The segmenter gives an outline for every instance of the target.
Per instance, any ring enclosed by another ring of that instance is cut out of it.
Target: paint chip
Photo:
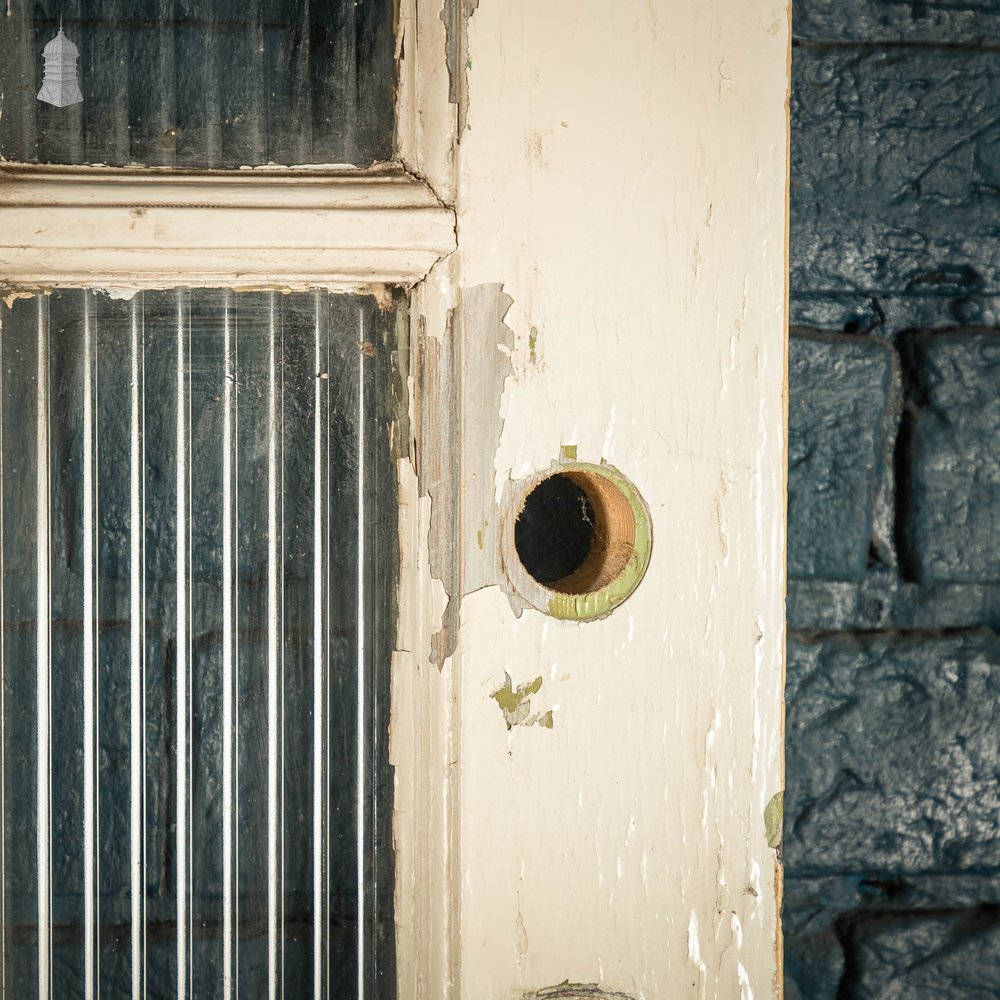
[[[780,848],[782,840],[783,812],[783,791],[779,791],[771,798],[765,809],[764,816],[765,830],[767,842],[770,847],[776,849]]]
[[[531,681],[521,684],[514,688],[510,675],[506,671],[504,684],[490,695],[497,703],[503,714],[508,731],[515,726],[527,727],[536,725],[549,729],[553,728],[554,722],[552,709],[542,713],[530,714],[530,698],[539,692],[543,684],[543,679],[540,675]]]
[[[636,1000],[632,995],[618,992],[604,990],[596,984],[588,984],[572,983],[567,980],[560,984],[542,989],[538,991],[525,994],[521,1000]]]

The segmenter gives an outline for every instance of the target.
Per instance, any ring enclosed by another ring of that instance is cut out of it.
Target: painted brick
[[[835,922],[823,919],[827,913],[821,908],[817,920],[806,919],[803,926],[790,931],[787,924],[791,916],[786,905],[783,915],[784,949],[784,1000],[839,1000],[840,984],[844,974],[844,953],[836,932]]]
[[[994,41],[1000,34],[1000,5],[972,0],[948,0],[944,3],[920,0],[798,0],[793,6],[793,33],[796,38],[819,41],[912,42],[943,43]]]
[[[901,580],[895,570],[873,566],[861,582],[843,581],[795,580],[789,581],[786,617],[790,629],[804,631],[940,630],[985,627],[1000,630],[1000,584],[948,584],[922,585]]]
[[[785,836],[783,856],[790,878],[827,873],[961,871],[994,866],[1000,849],[1000,778],[996,765],[998,728],[1000,724],[1000,637],[984,632],[943,638],[835,635],[814,641],[794,640],[789,642],[787,681],[787,772],[790,778],[785,798]]]
[[[922,582],[980,583],[1000,581],[1000,331],[950,331],[913,337],[910,349],[919,384],[908,428],[906,456],[910,469],[907,481],[901,488],[905,496],[904,525],[915,575]]]
[[[865,575],[873,533],[875,505],[886,469],[891,431],[890,401],[894,372],[894,357],[888,345],[875,339],[799,332],[790,339],[788,563],[790,576],[859,581]]]
[[[886,335],[914,329],[939,329],[957,325],[991,327],[1000,325],[1000,296],[981,293],[972,288],[956,289],[953,296],[932,293],[870,296],[860,292],[846,294],[800,293],[793,289],[790,300],[790,321],[792,325],[850,333]]]
[[[828,48],[799,47],[794,51],[792,83],[791,234],[790,283],[797,296],[810,292],[884,294],[909,291],[957,299],[1000,290],[1000,225],[995,192],[1000,184],[1000,129],[995,118],[1000,94],[1000,51],[847,46]]]
[[[942,1000],[994,1000],[1000,993],[1000,906],[989,905],[947,914],[922,914],[889,915],[852,926],[847,948],[855,985],[851,996],[857,1000],[879,1000],[932,997]]]
[[[878,874],[785,879],[783,914],[786,1000],[839,1000],[843,997],[933,997],[937,1000],[965,1000],[968,981],[954,969],[951,955],[955,952],[989,981],[994,968],[990,954],[985,956],[976,941],[982,931],[983,941],[995,949],[996,939],[988,915],[1000,909],[1000,875],[982,872],[973,874],[950,873],[907,877]],[[933,979],[910,978],[922,962],[931,966]],[[935,945],[927,948],[927,929],[941,933]],[[893,993],[893,984],[907,988]]]

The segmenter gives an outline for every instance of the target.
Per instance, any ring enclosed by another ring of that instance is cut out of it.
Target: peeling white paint
[[[401,945],[401,995],[469,1000],[518,998],[569,979],[640,997],[774,998],[778,991],[778,867],[765,835],[764,808],[781,785],[784,561],[784,442],[787,9],[782,0],[662,0],[588,7],[585,18],[572,0],[482,0],[469,22],[468,126],[451,158],[422,148],[431,119],[449,135],[455,107],[440,104],[448,84],[433,73],[410,73],[438,103],[401,143],[437,191],[455,191],[459,248],[415,291],[413,309],[421,336],[442,340],[463,289],[498,284],[513,301],[503,320],[513,333],[499,441],[478,438],[475,427],[450,428],[464,461],[486,448],[495,490],[465,490],[454,525],[460,547],[474,546],[477,526],[496,517],[509,482],[548,468],[569,443],[583,462],[610,458],[636,484],[652,511],[655,545],[647,577],[620,611],[585,626],[513,610],[501,586],[487,584],[460,599],[457,649],[439,673],[426,668],[427,647],[414,638],[410,677],[396,684],[431,715],[434,697],[444,699],[433,738],[394,734],[394,747],[418,746],[415,760],[396,752],[399,766],[442,804],[435,815],[446,827],[415,830],[407,814],[397,826],[397,848],[406,872],[419,867],[420,844],[428,843],[440,866],[409,886],[414,898],[448,887],[447,962]],[[545,707],[559,706],[555,728],[505,726],[492,695],[507,672],[516,683],[544,676]],[[441,51],[440,0],[413,2],[417,28]],[[461,344],[494,335],[472,323],[460,330]],[[435,619],[426,607],[421,640]]]
[[[397,641],[392,670],[390,759],[397,776],[394,800],[394,838],[396,850],[396,896],[395,909],[399,996],[422,1000],[445,997],[458,985],[457,952],[457,852],[448,832],[454,828],[452,727],[454,718],[452,709],[457,693],[453,686],[454,674],[442,672],[429,663],[430,639],[448,602],[442,583],[431,576],[428,548],[431,500],[420,496],[416,475],[410,460],[404,457],[397,462],[397,485],[400,510],[400,578],[414,584],[401,589]],[[439,835],[428,837],[428,831],[437,831]]]

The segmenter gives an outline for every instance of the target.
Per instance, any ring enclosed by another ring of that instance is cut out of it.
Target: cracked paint
[[[32,298],[39,294],[45,294],[37,291],[25,291],[15,290],[7,291],[7,286],[0,286],[0,294],[2,294],[2,301],[8,309],[12,308],[15,301],[24,298]]]

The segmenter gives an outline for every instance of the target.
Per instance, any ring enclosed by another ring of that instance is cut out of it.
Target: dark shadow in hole
[[[568,577],[583,565],[591,551],[595,534],[595,514],[587,493],[566,475],[556,474],[541,481],[528,495],[515,523],[514,540],[516,551],[525,569],[540,584],[549,585]]]

